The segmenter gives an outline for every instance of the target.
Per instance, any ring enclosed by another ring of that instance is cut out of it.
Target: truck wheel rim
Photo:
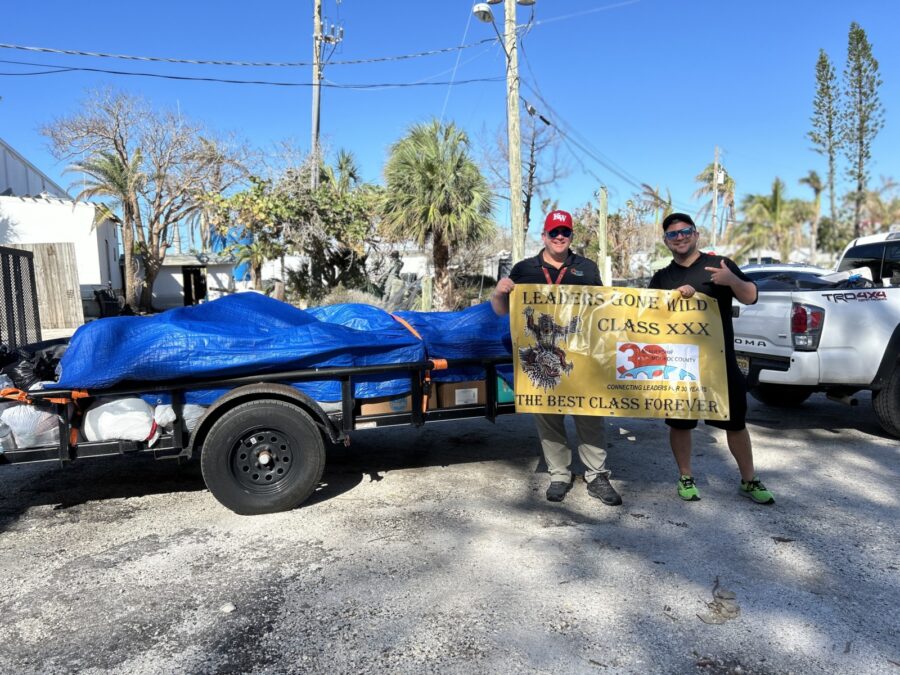
[[[286,481],[291,474],[297,457],[291,441],[286,435],[276,430],[257,430],[242,437],[234,446],[231,453],[231,471],[238,483],[250,492],[259,493],[278,492],[286,487]]]

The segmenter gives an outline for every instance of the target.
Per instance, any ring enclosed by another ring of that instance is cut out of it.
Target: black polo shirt
[[[597,265],[592,261],[571,251],[568,256],[562,268],[558,270],[543,259],[543,250],[534,257],[524,259],[515,264],[510,273],[509,277],[515,284],[547,284],[547,278],[542,270],[547,269],[551,283],[555,283],[561,274],[560,284],[581,285],[603,285]],[[565,268],[565,274],[561,272]]]
[[[713,284],[711,274],[705,267],[720,267],[721,261],[725,261],[726,266],[742,281],[752,281],[737,266],[733,261],[725,257],[701,252],[700,256],[692,265],[684,267],[673,260],[668,266],[657,271],[649,283],[648,288],[654,289],[673,290],[685,285],[690,285],[698,292],[717,298],[722,324],[726,354],[734,355],[734,335],[732,319],[733,290],[728,286]]]

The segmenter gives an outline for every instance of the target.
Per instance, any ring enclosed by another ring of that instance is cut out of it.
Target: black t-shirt
[[[714,284],[711,279],[711,274],[705,267],[720,267],[721,261],[725,261],[726,266],[742,281],[752,281],[737,266],[733,261],[722,256],[701,253],[699,258],[688,267],[680,265],[673,260],[668,266],[657,271],[649,282],[648,289],[674,290],[684,285],[690,285],[698,292],[703,293],[714,298],[718,301],[722,324],[726,355],[734,356],[734,333],[732,319],[732,304],[735,296],[731,288],[727,286]]]
[[[558,270],[543,260],[543,249],[539,254],[533,257],[524,259],[515,264],[510,273],[509,277],[515,284],[547,284],[547,278],[542,270],[546,269],[551,283],[555,283],[561,274],[560,284],[581,285],[592,285],[601,286],[602,282],[598,267],[593,261],[570,251],[563,267]]]

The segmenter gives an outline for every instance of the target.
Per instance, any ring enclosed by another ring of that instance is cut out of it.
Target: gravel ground
[[[129,458],[85,461],[63,470],[49,464],[0,467],[1,673],[16,673],[567,672],[580,673],[900,673],[900,557],[898,553],[898,443],[880,432],[867,397],[855,410],[817,397],[790,414],[751,402],[750,423],[760,475],[776,494],[777,506],[758,506],[737,495],[737,473],[720,431],[702,427],[695,435],[695,470],[703,501],[685,504],[675,496],[675,470],[662,423],[649,420],[610,420],[610,466],[626,504],[612,509],[589,497],[580,481],[561,505],[543,499],[546,483],[532,421],[525,416],[505,416],[495,425],[479,420],[356,433],[351,448],[331,451],[323,485],[308,504],[290,513],[242,518],[219,506],[196,476],[168,462]]]

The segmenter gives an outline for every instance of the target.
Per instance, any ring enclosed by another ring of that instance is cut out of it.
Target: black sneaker
[[[567,482],[559,481],[552,481],[546,491],[546,500],[553,502],[559,502],[563,501],[567,493],[571,488],[572,484],[571,481]]]
[[[607,505],[613,506],[622,504],[622,499],[610,482],[609,478],[599,473],[587,486],[587,490],[590,495],[600,500]]]

